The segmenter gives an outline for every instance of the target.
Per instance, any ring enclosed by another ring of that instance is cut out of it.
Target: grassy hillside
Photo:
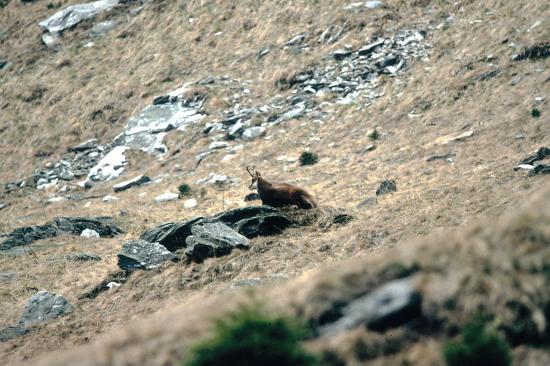
[[[58,216],[113,216],[126,233],[114,239],[85,240],[79,237],[65,236],[33,243],[31,254],[0,253],[0,271],[17,273],[15,280],[4,281],[0,287],[1,326],[16,323],[25,301],[39,289],[63,294],[77,310],[16,340],[0,343],[0,363],[20,362],[57,364],[53,357],[43,358],[45,353],[86,346],[61,356],[65,363],[118,364],[162,364],[184,357],[186,346],[203,336],[212,316],[232,307],[244,294],[227,290],[240,280],[261,279],[260,298],[277,299],[274,309],[313,319],[332,295],[314,295],[326,276],[345,292],[350,280],[348,297],[365,291],[364,278],[377,275],[392,260],[416,262],[448,273],[452,278],[425,290],[435,298],[467,271],[477,275],[481,270],[474,256],[496,252],[505,264],[522,256],[513,250],[515,241],[548,243],[548,192],[537,195],[547,184],[548,176],[527,177],[527,172],[513,170],[520,160],[550,142],[550,114],[548,110],[549,62],[547,57],[517,61],[511,58],[530,46],[546,44],[550,38],[550,6],[544,1],[497,1],[387,0],[377,9],[348,8],[348,1],[131,1],[63,33],[60,44],[53,48],[42,45],[39,22],[76,1],[22,3],[12,0],[0,9],[0,58],[9,61],[0,71],[0,182],[29,180],[34,171],[59,160],[69,147],[94,137],[107,146],[123,130],[129,118],[151,104],[154,97],[186,85],[188,94],[205,93],[204,119],[184,132],[173,130],[166,135],[167,154],[160,158],[136,150],[126,153],[129,163],[121,178],[84,190],[73,181],[66,184],[70,194],[81,197],[48,204],[49,198],[65,195],[56,187],[39,191],[30,183],[21,189],[1,192],[0,232],[44,222]],[[249,193],[246,165],[256,165],[266,179],[299,184],[314,194],[322,207],[342,208],[356,218],[346,226],[293,228],[277,236],[254,239],[250,250],[196,264],[170,263],[155,271],[138,271],[122,286],[90,300],[78,298],[117,271],[116,255],[125,240],[137,238],[145,229],[169,221],[184,220],[246,205],[242,198]],[[230,154],[227,149],[216,150],[198,164],[197,155],[207,150],[213,136],[202,133],[206,124],[220,120],[230,108],[270,105],[293,95],[283,84],[302,71],[339,65],[331,54],[348,46],[355,51],[378,37],[392,37],[401,29],[423,30],[426,57],[411,58],[400,73],[376,77],[376,98],[339,105],[337,94],[317,95],[315,113],[268,127],[265,136],[251,141],[228,141],[230,146],[244,145]],[[333,348],[350,363],[363,362],[424,364],[424,357],[440,365],[439,346],[453,332],[437,327],[432,334],[422,332],[415,343],[403,335],[403,347],[387,359],[383,352],[361,360],[351,350],[356,342],[386,342],[359,331],[329,341],[310,341],[308,347]],[[186,182],[199,205],[186,210],[181,200],[159,204],[153,198]],[[107,204],[101,198],[113,192],[113,184],[146,173],[155,183],[115,194],[119,200]],[[396,193],[377,197],[377,204],[360,205],[388,178],[397,184]],[[64,254],[83,251],[98,254],[103,260],[83,264],[61,259]],[[508,271],[517,271],[521,285],[521,269],[498,269],[486,280],[507,291]],[[198,183],[213,173],[234,177],[234,183],[223,187]],[[517,343],[514,353],[517,361],[526,351],[532,364],[545,364],[544,356]],[[98,38],[89,35],[95,23],[116,19],[117,27]],[[451,325],[462,324],[471,308],[467,303],[446,318]],[[318,153],[319,163],[301,167],[297,159],[305,150]],[[532,207],[494,223],[497,218],[533,199]],[[300,48],[285,45],[298,34],[306,34]],[[332,43],[319,40],[328,28],[337,35]],[[507,228],[517,225],[525,237],[516,238]],[[219,81],[204,85],[195,82],[211,77]],[[485,224],[469,224],[482,216]],[[465,255],[454,255],[463,244]]]

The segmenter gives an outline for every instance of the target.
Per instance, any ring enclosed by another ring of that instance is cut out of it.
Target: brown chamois
[[[277,207],[295,205],[303,209],[309,209],[317,207],[316,201],[311,194],[299,187],[290,184],[282,183],[271,183],[261,177],[260,172],[254,170],[254,166],[246,168],[252,179],[249,189],[253,190],[254,183],[256,183],[258,193],[262,202],[262,204]],[[251,168],[254,172],[252,174]]]

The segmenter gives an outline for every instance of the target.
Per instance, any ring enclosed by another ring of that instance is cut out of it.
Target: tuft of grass
[[[320,357],[309,353],[304,350],[299,342],[308,336],[307,328],[296,321],[285,317],[266,315],[256,306],[242,306],[240,309],[215,322],[214,336],[210,339],[200,343],[192,349],[190,359],[182,365],[189,366],[239,365],[258,366],[294,365],[298,366],[321,365]]]
[[[190,194],[191,192],[191,188],[187,183],[183,183],[178,186],[179,195],[181,196],[185,196]]]
[[[318,161],[318,155],[315,153],[307,151],[305,151],[301,153],[299,161],[302,166],[311,165],[315,165]]]
[[[535,108],[533,108],[531,112],[532,117],[535,118],[539,118],[541,115],[541,113],[539,109]]]
[[[368,137],[372,140],[374,141],[379,139],[380,135],[377,129],[376,128],[374,129],[368,133]]]
[[[486,317],[478,315],[463,327],[459,340],[450,342],[445,345],[443,352],[444,358],[448,366],[481,366],[485,365],[500,366],[507,366],[511,364],[511,352],[510,347],[506,341],[493,329],[488,326]]]

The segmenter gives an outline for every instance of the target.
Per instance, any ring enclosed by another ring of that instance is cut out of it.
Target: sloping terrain
[[[532,245],[540,256],[535,267],[546,268],[544,245],[548,243],[548,212],[547,175],[528,176],[528,170],[513,170],[523,158],[550,144],[550,116],[548,112],[550,8],[545,1],[385,1],[373,8],[345,1],[178,1],[128,1],[64,31],[54,45],[46,46],[38,23],[77,1],[55,3],[8,1],[0,11],[0,83],[0,179],[4,187],[0,197],[0,231],[7,233],[16,228],[43,224],[59,216],[111,216],[125,232],[117,237],[93,239],[64,235],[38,241],[14,251],[0,251],[0,279],[1,327],[15,324],[27,299],[42,289],[62,295],[76,308],[71,314],[38,326],[23,336],[0,344],[2,363],[42,359],[42,354],[88,343],[89,363],[137,364],[150,351],[147,364],[159,364],[181,358],[184,347],[200,337],[213,316],[243,297],[233,286],[248,280],[266,286],[288,280],[274,289],[258,289],[262,297],[280,299],[279,308],[313,320],[331,305],[331,295],[315,295],[327,276],[346,293],[333,296],[349,299],[389,280],[378,275],[393,260],[448,272],[449,279],[425,280],[424,305],[447,325],[401,337],[404,346],[394,355],[376,362],[425,364],[421,356],[440,364],[439,344],[476,309],[479,301],[466,286],[463,303],[443,316],[431,301],[454,287],[442,285],[460,282],[465,271],[473,274],[473,287],[486,280],[501,290],[487,303],[498,306],[510,298],[525,296],[511,282],[530,284],[536,279],[523,276],[524,267],[502,268],[492,262],[514,263],[524,255],[514,244]],[[242,200],[250,191],[246,165],[255,165],[265,179],[299,184],[315,195],[322,209],[340,208],[355,217],[348,225],[318,225],[289,229],[279,235],[252,239],[250,249],[196,263],[168,263],[153,271],[136,271],[122,285],[91,298],[82,297],[103,281],[120,282],[116,256],[125,241],[138,238],[145,230],[166,222],[187,220],[251,204]],[[363,359],[350,350],[355,343],[385,344],[382,336],[357,332],[311,343],[312,347],[334,347],[349,362],[369,362],[386,355],[377,351]],[[92,181],[87,172],[105,155],[118,147],[139,147],[125,151],[126,164],[114,180]],[[150,130],[135,130],[132,122],[155,105],[181,113],[172,127],[164,121]],[[114,193],[113,185],[143,173],[152,178],[150,184]],[[166,192],[176,193],[183,182],[192,188],[189,198],[159,203],[154,198]],[[530,294],[541,299],[527,303],[531,313],[549,303],[538,291],[549,279],[541,275]],[[69,149],[92,138],[98,139],[93,156]],[[538,197],[530,207],[493,225],[493,219],[529,201]],[[378,197],[375,193],[383,180],[394,180],[398,191]],[[67,259],[68,253],[96,253],[102,260],[82,262]],[[298,160],[303,150],[317,153],[319,163],[302,167]],[[63,165],[70,163],[68,179],[44,173]],[[422,239],[426,234],[450,232],[458,240]],[[350,287],[341,286],[351,257],[361,257],[349,267]],[[140,321],[155,314],[164,320],[153,327]],[[533,364],[545,364],[543,355],[527,350]],[[115,20],[112,30],[98,32],[96,25]],[[114,341],[103,340],[103,333],[121,328]],[[65,356],[74,363],[83,363],[78,350]],[[177,96],[175,105],[160,101],[157,96]],[[75,162],[83,156],[90,160],[76,173]],[[516,342],[515,356],[520,356],[528,343]],[[483,274],[476,257],[491,263]],[[486,227],[467,223],[485,216]],[[185,208],[183,202],[195,197],[197,206]],[[145,136],[136,143],[119,135]],[[312,286],[298,298],[294,289]],[[87,189],[78,184],[87,179],[94,182]],[[230,177],[219,184],[213,174]],[[116,196],[117,201],[103,202],[106,195]],[[161,315],[178,304],[183,309]],[[332,268],[317,275],[318,266]],[[465,255],[454,255],[463,244]]]

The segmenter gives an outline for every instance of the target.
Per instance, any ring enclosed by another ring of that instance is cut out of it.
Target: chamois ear
[[[261,177],[261,173],[258,171],[255,172],[256,177]]]

